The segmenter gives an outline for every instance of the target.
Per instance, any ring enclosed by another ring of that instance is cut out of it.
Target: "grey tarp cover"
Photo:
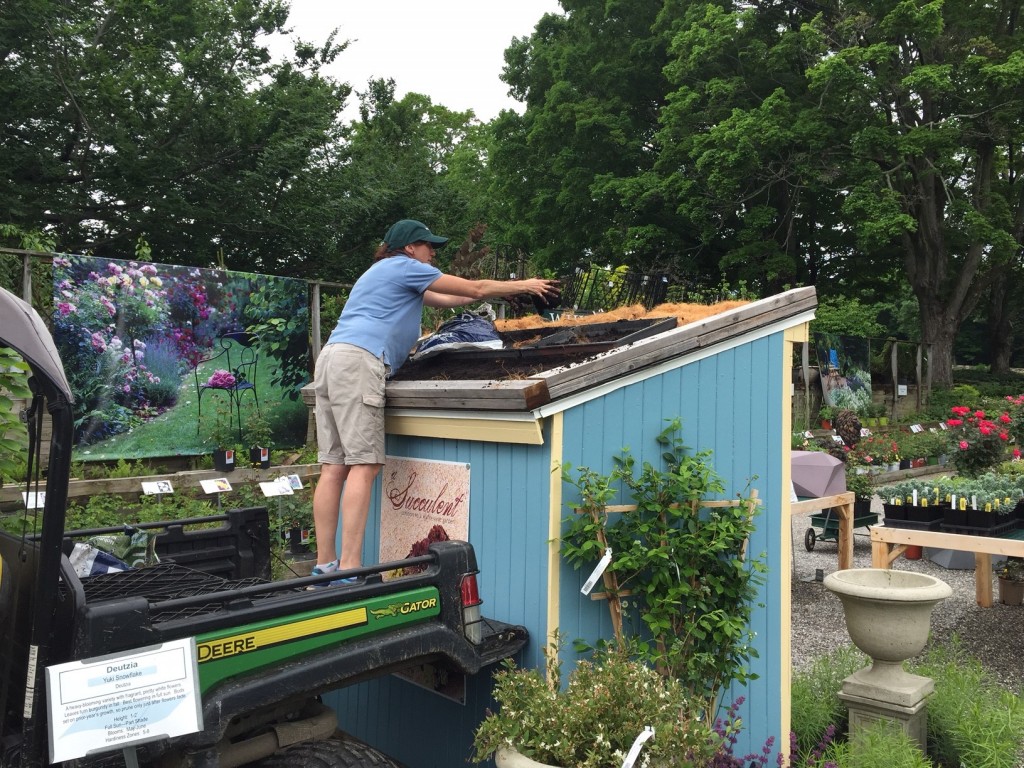
[[[845,465],[841,460],[827,453],[816,451],[791,451],[791,472],[794,489],[798,497],[823,497],[846,492]]]
[[[0,317],[2,321],[0,329],[0,345],[13,348],[28,362],[45,373],[46,377],[61,391],[68,401],[73,401],[69,385],[66,379],[63,367],[49,332],[42,320],[29,304],[8,291],[0,287]]]

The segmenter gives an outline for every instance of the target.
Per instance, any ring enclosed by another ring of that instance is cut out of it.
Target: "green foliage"
[[[811,331],[817,333],[828,333],[840,335],[873,338],[884,336],[888,330],[878,319],[880,305],[862,303],[859,299],[843,296],[821,297],[811,324]]]
[[[19,409],[14,408],[14,399],[31,399],[31,393],[28,387],[29,367],[19,355],[9,348],[0,347],[0,485],[5,479],[12,480],[23,480],[26,469],[28,438],[26,425],[20,421]]]
[[[830,759],[835,768],[875,768],[882,765],[924,768],[935,765],[981,768],[1016,768],[1024,756],[1024,709],[1018,696],[1001,686],[986,673],[980,663],[954,638],[950,643],[930,646],[920,658],[907,663],[908,671],[934,679],[935,693],[928,699],[928,731],[929,753],[936,762],[925,759],[916,745],[890,732],[869,728],[852,740],[846,739],[846,706],[838,697],[844,678],[869,661],[852,646],[845,646],[815,660],[811,667],[794,673],[792,687],[792,727],[798,747],[794,765],[826,768]]]
[[[680,421],[674,418],[656,440],[662,452],[661,468],[647,461],[639,465],[628,449],[614,458],[615,468],[607,476],[583,466],[577,469],[566,463],[562,469],[563,480],[579,489],[580,501],[568,503],[575,512],[563,521],[562,554],[575,568],[591,568],[609,546],[614,554],[604,582],[620,648],[626,646],[621,627],[621,590],[630,589],[640,600],[640,616],[650,636],[638,641],[635,648],[663,674],[680,680],[691,696],[713,700],[716,691],[733,681],[744,682],[750,674],[745,664],[756,655],[748,620],[766,569],[761,558],[743,558],[747,540],[755,529],[753,502],[743,500],[719,506],[701,506],[703,502],[725,490],[707,451],[690,454],[679,437]],[[638,509],[613,516],[605,509],[619,481],[626,486]]]
[[[296,291],[292,282],[265,276],[257,284],[257,290],[250,294],[243,315],[247,323],[247,330],[259,338],[258,348],[271,367],[270,383],[281,388],[291,400],[299,399],[301,386],[309,381],[308,366],[308,334],[309,316],[308,301],[305,293]]]
[[[610,651],[597,654],[592,661],[581,660],[571,673],[563,691],[554,687],[560,679],[557,642],[547,649],[549,683],[538,669],[518,669],[510,659],[496,675],[493,695],[501,709],[490,713],[476,731],[474,763],[484,762],[502,747],[513,747],[521,753],[544,764],[582,768],[617,768],[638,734],[647,726],[653,727],[657,737],[645,743],[643,757],[652,764],[675,763],[681,755],[688,755],[686,765],[706,765],[714,752],[712,734],[690,702],[683,687],[623,653]]]
[[[0,179],[0,208],[25,231],[48,227],[60,251],[104,255],[124,250],[143,233],[161,259],[182,264],[209,265],[220,248],[245,267],[292,274],[308,269],[307,255],[323,250],[336,224],[329,202],[343,197],[337,174],[324,169],[341,165],[339,114],[351,89],[320,74],[342,49],[330,36],[322,45],[299,43],[287,61],[271,61],[265,39],[287,27],[287,5],[267,0],[236,4],[204,0],[173,7],[141,3],[126,9],[108,2],[37,3],[33,0],[14,0],[5,7],[0,49],[10,52],[0,62],[0,93],[5,106],[0,144],[6,171]]]
[[[952,765],[967,765],[973,768],[1016,768],[1024,756],[1024,707],[1018,697],[995,682],[958,642],[930,649],[921,661],[912,665],[912,672],[935,679],[935,693],[928,701],[928,720],[929,738],[938,758]]]
[[[834,742],[818,760],[810,760],[805,764],[810,768],[877,768],[884,765],[888,768],[933,768],[934,764],[921,750],[919,746],[896,724],[883,718],[867,725],[847,741]]]
[[[865,665],[867,658],[851,644],[838,648],[826,655],[815,659],[809,668],[795,672],[792,677],[791,694],[791,727],[796,739],[798,759],[792,764],[800,765],[825,738],[830,725],[840,732],[844,732],[847,726],[847,710],[845,705],[838,697],[844,679]]]

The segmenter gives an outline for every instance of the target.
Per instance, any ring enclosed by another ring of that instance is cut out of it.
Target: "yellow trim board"
[[[781,468],[781,485],[782,493],[780,523],[781,527],[779,562],[787,565],[780,569],[779,577],[781,582],[779,653],[780,651],[780,732],[785,734],[791,731],[792,644],[792,569],[788,566],[792,561],[791,463],[792,403],[791,393],[794,344],[809,342],[809,323],[804,323],[786,330],[784,337],[784,349],[781,392],[783,393],[780,455],[784,457]]]
[[[455,418],[439,416],[386,415],[386,430],[388,434],[488,442],[543,445],[543,434],[540,420],[517,420],[474,418]]]
[[[561,564],[560,551],[560,542],[562,511],[562,488],[561,473],[563,458],[564,437],[563,426],[563,412],[558,412],[551,417],[551,437],[550,454],[551,468],[549,484],[549,493],[550,503],[549,512],[547,564],[548,572],[546,605],[547,641],[548,646],[554,641],[559,625],[560,600],[559,602]]]

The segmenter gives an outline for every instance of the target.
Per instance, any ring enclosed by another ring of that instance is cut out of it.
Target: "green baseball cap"
[[[448,238],[438,236],[433,234],[426,225],[419,221],[406,219],[397,222],[391,226],[384,238],[384,242],[393,248],[401,248],[414,242],[423,241],[440,247],[448,242]]]

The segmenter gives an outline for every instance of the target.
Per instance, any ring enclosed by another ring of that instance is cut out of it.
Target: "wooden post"
[[[316,361],[322,348],[320,308],[320,284],[318,280],[311,283],[311,303],[310,307],[311,327],[311,363]]]
[[[809,342],[805,341],[802,345],[801,362],[803,379],[804,395],[804,424],[806,429],[809,429],[811,424],[811,417],[810,408],[811,398],[809,382]]]
[[[976,565],[975,569],[976,591],[976,601],[979,606],[984,607],[991,607],[993,603],[991,554],[982,552],[976,552],[975,557]]]
[[[22,257],[23,265],[22,272],[23,294],[22,298],[26,302],[32,304],[32,284],[31,261],[31,253],[24,253]]]
[[[920,411],[922,407],[922,370],[923,344],[918,343],[916,351],[916,384],[917,388],[916,399],[916,410]]]
[[[891,367],[893,390],[893,397],[891,411],[889,416],[893,421],[897,421],[898,387],[898,342],[893,338],[891,352]]]

